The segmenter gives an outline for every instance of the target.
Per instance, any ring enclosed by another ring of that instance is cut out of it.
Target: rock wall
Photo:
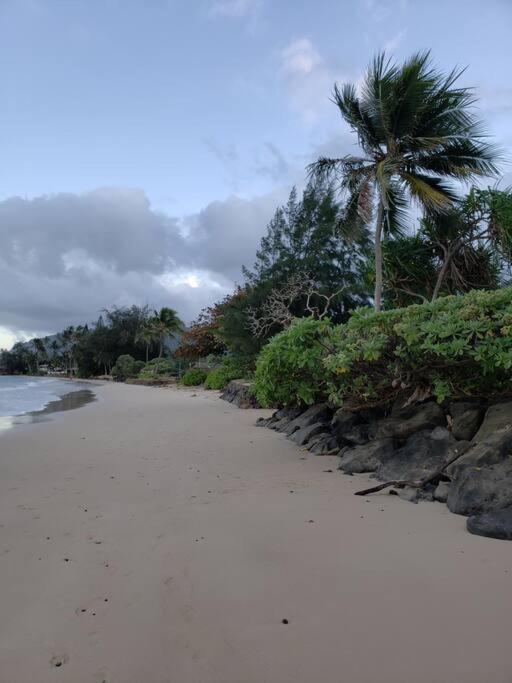
[[[403,408],[399,401],[388,411],[377,409],[349,412],[342,409],[333,411],[326,403],[303,408],[294,407],[278,410],[269,419],[259,418],[257,424],[283,433],[298,445],[317,455],[338,454],[340,458],[339,469],[348,474],[367,473],[379,481],[407,480],[417,482],[433,476],[434,480],[422,487],[395,486],[395,493],[414,502],[423,499],[443,501],[453,513],[469,516],[468,529],[472,532],[499,538],[512,538],[512,402],[489,405],[476,401],[454,401],[443,407],[432,401]],[[453,464],[437,474],[451,459]]]

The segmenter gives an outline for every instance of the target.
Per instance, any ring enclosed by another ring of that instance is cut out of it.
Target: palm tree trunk
[[[382,260],[382,234],[383,212],[383,207],[382,200],[379,200],[377,215],[377,220],[375,230],[375,279],[374,302],[374,307],[376,312],[381,312],[381,305],[383,281],[383,275],[382,271],[383,267]]]
[[[157,357],[161,358],[163,353],[163,342],[164,341],[160,340],[159,347],[159,356]]]
[[[148,363],[149,355],[149,344],[146,343],[146,364]]]

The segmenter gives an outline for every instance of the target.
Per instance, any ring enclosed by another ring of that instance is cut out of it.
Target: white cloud
[[[281,67],[280,72],[290,100],[291,106],[300,113],[306,123],[313,123],[331,106],[330,97],[335,82],[348,80],[345,76],[329,66],[310,40],[306,38],[300,38],[287,45],[280,53]]]

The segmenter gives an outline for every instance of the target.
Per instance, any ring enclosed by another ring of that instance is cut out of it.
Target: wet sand
[[[338,474],[336,458],[306,455],[273,431],[254,427],[254,420],[265,411],[241,411],[206,392],[108,384],[94,388],[98,400],[73,411],[52,414],[46,422],[18,426],[0,435],[0,683],[280,683],[511,683],[512,671],[510,652],[512,617],[512,543],[472,536],[465,531],[465,521],[438,504],[411,504],[385,494],[363,499],[352,495],[366,480]]]

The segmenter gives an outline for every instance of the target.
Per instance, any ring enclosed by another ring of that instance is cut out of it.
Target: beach
[[[511,683],[510,630],[512,619],[512,546],[506,542],[473,536],[465,530],[466,519],[435,503],[412,504],[384,493],[364,499],[352,495],[369,480],[340,474],[334,456],[317,457],[303,452],[279,434],[254,426],[256,419],[270,411],[240,410],[220,400],[215,392],[107,384],[94,387],[97,400],[75,410],[52,414],[47,420],[15,427],[0,434],[0,682],[5,683],[251,683],[445,683]]]

